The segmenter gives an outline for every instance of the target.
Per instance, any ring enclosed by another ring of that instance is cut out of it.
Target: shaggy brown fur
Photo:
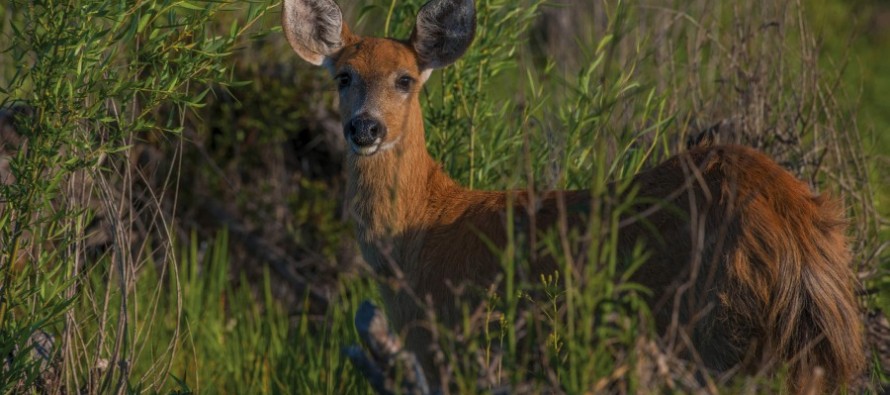
[[[781,362],[790,367],[790,389],[802,390],[819,367],[826,373],[828,390],[845,384],[864,367],[861,323],[852,289],[854,285],[841,208],[836,201],[812,194],[808,187],[764,155],[743,146],[696,147],[634,177],[637,193],[634,214],[627,215],[620,230],[620,249],[626,254],[637,242],[645,242],[652,255],[633,278],[655,291],[650,301],[661,332],[686,331],[693,340],[694,350],[708,368],[721,371],[740,365],[752,372]],[[506,244],[506,209],[511,201],[519,219],[527,213],[537,229],[548,229],[559,222],[559,200],[564,199],[569,225],[580,225],[594,200],[588,191],[552,192],[536,198],[521,192],[467,190],[453,181],[427,153],[418,93],[437,55],[417,52],[435,47],[426,36],[423,47],[411,42],[354,36],[337,15],[300,18],[300,9],[331,9],[327,0],[287,0],[284,25],[293,46],[301,56],[317,64],[320,58],[335,76],[348,73],[353,79],[340,90],[340,109],[345,127],[356,114],[373,114],[387,129],[383,143],[392,145],[368,155],[355,151],[348,156],[348,197],[357,226],[358,238],[365,259],[378,273],[403,276],[410,291],[381,287],[391,321],[407,338],[407,347],[420,355],[427,371],[433,374],[428,332],[420,328],[426,314],[415,297],[432,299],[438,318],[448,325],[459,318],[450,284],[472,283],[487,288],[501,272],[500,261],[480,234],[500,248]],[[335,23],[316,29],[322,32],[341,31],[341,47],[327,53],[318,53],[306,26],[294,27],[298,23]],[[534,273],[547,273],[558,269],[546,256],[531,262]],[[399,76],[410,76],[417,84],[409,91],[395,89],[393,83]],[[460,17],[465,10],[446,10]],[[451,57],[462,48],[449,48]]]

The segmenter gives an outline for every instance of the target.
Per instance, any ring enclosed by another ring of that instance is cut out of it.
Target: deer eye
[[[409,76],[405,75],[400,77],[396,81],[396,88],[404,92],[408,92],[411,88],[415,82],[414,78]]]
[[[343,73],[337,74],[334,78],[336,81],[339,89],[341,89],[345,88],[349,86],[351,82],[351,76],[347,73]]]

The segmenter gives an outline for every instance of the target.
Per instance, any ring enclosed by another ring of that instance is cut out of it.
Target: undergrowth
[[[377,280],[358,260],[347,217],[342,212],[341,138],[330,77],[298,60],[278,28],[280,2],[162,1],[137,3],[57,1],[6,2],[0,12],[0,206],[0,393],[370,393],[370,388],[340,352],[342,347],[357,342],[352,320],[361,300],[377,300]],[[598,196],[622,192],[623,180],[683,149],[688,136],[713,125],[723,125],[721,138],[759,147],[818,190],[845,200],[851,222],[850,238],[866,290],[863,305],[890,308],[886,223],[876,210],[857,120],[836,82],[844,70],[826,70],[800,2],[764,1],[734,4],[718,2],[575,2],[567,8],[539,1],[477,0],[479,30],[471,50],[453,66],[433,74],[422,97],[429,150],[453,178],[474,189],[592,189]],[[462,328],[437,332],[443,365],[460,393],[512,388],[515,392],[682,392],[702,389],[683,361],[672,358],[653,335],[642,289],[621,268],[644,264],[644,249],[619,263],[614,232],[625,201],[596,208],[588,238],[554,232],[541,235],[538,247],[562,259],[558,278],[524,279],[519,269],[534,251],[517,238],[503,252],[503,294],[491,294],[483,306],[466,306]],[[358,33],[407,38],[422,0],[341,3]],[[768,391],[776,382],[710,379],[703,383],[710,392]],[[541,13],[563,22],[564,34],[538,37],[537,48],[524,43],[541,32]],[[573,261],[588,263],[575,271]]]

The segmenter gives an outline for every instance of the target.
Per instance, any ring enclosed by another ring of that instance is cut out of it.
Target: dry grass
[[[106,83],[113,72],[128,71],[118,82],[154,83],[146,93],[93,91],[87,83],[79,96],[52,89],[56,81],[76,82],[76,61],[58,73],[39,67],[46,80],[21,83],[14,73],[19,66],[39,64],[36,44],[23,59],[0,53],[0,87],[18,86],[0,94],[0,184],[35,188],[30,196],[15,188],[0,189],[0,265],[3,293],[21,289],[15,307],[0,299],[0,350],[26,346],[37,328],[51,334],[58,344],[51,376],[40,365],[11,363],[3,368],[18,375],[15,382],[0,381],[4,390],[109,392],[195,390],[327,393],[368,390],[339,357],[339,346],[353,342],[351,316],[361,299],[373,296],[342,208],[342,140],[327,77],[296,60],[279,31],[276,4],[262,3],[271,11],[226,47],[218,48],[221,58],[201,59],[194,82],[182,74],[169,92],[161,81],[189,66],[173,56],[188,45],[210,40],[198,26],[220,35],[249,11],[218,12],[190,30],[152,41],[148,29],[130,41],[101,41],[95,58],[113,61],[90,80]],[[842,84],[847,58],[833,60],[839,67],[828,70],[801,1],[712,2],[707,0],[614,3],[578,0],[546,7],[531,31],[532,45],[492,59],[497,64],[474,70],[470,64],[433,78],[425,103],[431,123],[430,148],[454,176],[477,187],[588,185],[592,162],[568,163],[594,140],[610,147],[600,152],[624,160],[603,178],[620,179],[683,149],[689,136],[717,124],[722,142],[739,142],[762,149],[818,190],[844,200],[851,224],[850,238],[864,290],[862,306],[890,308],[887,220],[879,215],[868,173],[872,158],[863,157],[861,120],[845,110],[857,93]],[[503,299],[470,311],[463,332],[440,334],[444,368],[468,391],[512,383],[516,392],[574,388],[556,359],[540,358],[540,375],[530,371],[505,372],[497,354],[514,356],[529,350],[515,368],[554,348],[559,339],[546,337],[540,344],[512,344],[503,349],[484,347],[512,336],[539,335],[559,324],[566,308],[550,305],[497,313]],[[596,315],[608,323],[590,361],[598,375],[589,390],[616,392],[661,388],[669,391],[717,393],[727,381],[696,381],[693,366],[669,353],[659,339],[640,335],[647,317],[634,306],[614,315]],[[590,70],[588,85],[600,101],[576,102],[602,111],[603,119],[573,123],[581,129],[595,127],[596,136],[569,133],[564,109],[571,107],[585,78],[578,70]],[[379,31],[391,2],[373,1],[378,8],[362,11],[362,4],[347,4],[355,18],[364,15],[364,33]],[[450,97],[455,81],[496,65],[501,76],[465,87],[461,97]],[[2,38],[16,36],[10,27],[29,4],[9,3],[0,14]],[[392,32],[406,32],[417,0],[393,12]],[[525,289],[521,302],[561,299],[558,289]],[[10,106],[29,109],[15,132],[5,123]],[[212,242],[224,228],[232,237],[216,258]],[[481,130],[486,124],[500,129],[504,119],[518,119],[501,134]],[[74,3],[56,10],[83,23]],[[191,269],[219,280],[220,289],[209,286]],[[458,133],[472,115],[477,134]],[[461,111],[460,100],[483,103],[474,111]],[[515,320],[510,333],[499,339],[504,318]],[[207,306],[221,306],[218,314],[195,319]],[[55,47],[62,54],[74,53],[75,40]],[[761,383],[751,382],[729,390],[756,391]],[[646,151],[638,156],[622,155],[621,146]],[[247,349],[261,349],[255,361],[238,353]],[[494,30],[500,21],[491,18],[479,30]],[[486,106],[509,102],[506,114]],[[261,337],[251,340],[239,320]],[[59,140],[49,140],[46,130],[57,130]],[[10,168],[15,158],[31,167]],[[132,47],[158,44],[152,52]],[[139,58],[149,66],[129,69]],[[210,271],[209,261],[227,263]],[[218,299],[199,300],[200,291]]]

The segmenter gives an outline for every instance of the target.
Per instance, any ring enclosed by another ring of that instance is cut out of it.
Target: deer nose
[[[347,137],[356,145],[360,147],[367,147],[373,145],[378,139],[382,139],[386,134],[386,129],[384,125],[375,119],[367,116],[358,116],[350,121],[347,126]]]

